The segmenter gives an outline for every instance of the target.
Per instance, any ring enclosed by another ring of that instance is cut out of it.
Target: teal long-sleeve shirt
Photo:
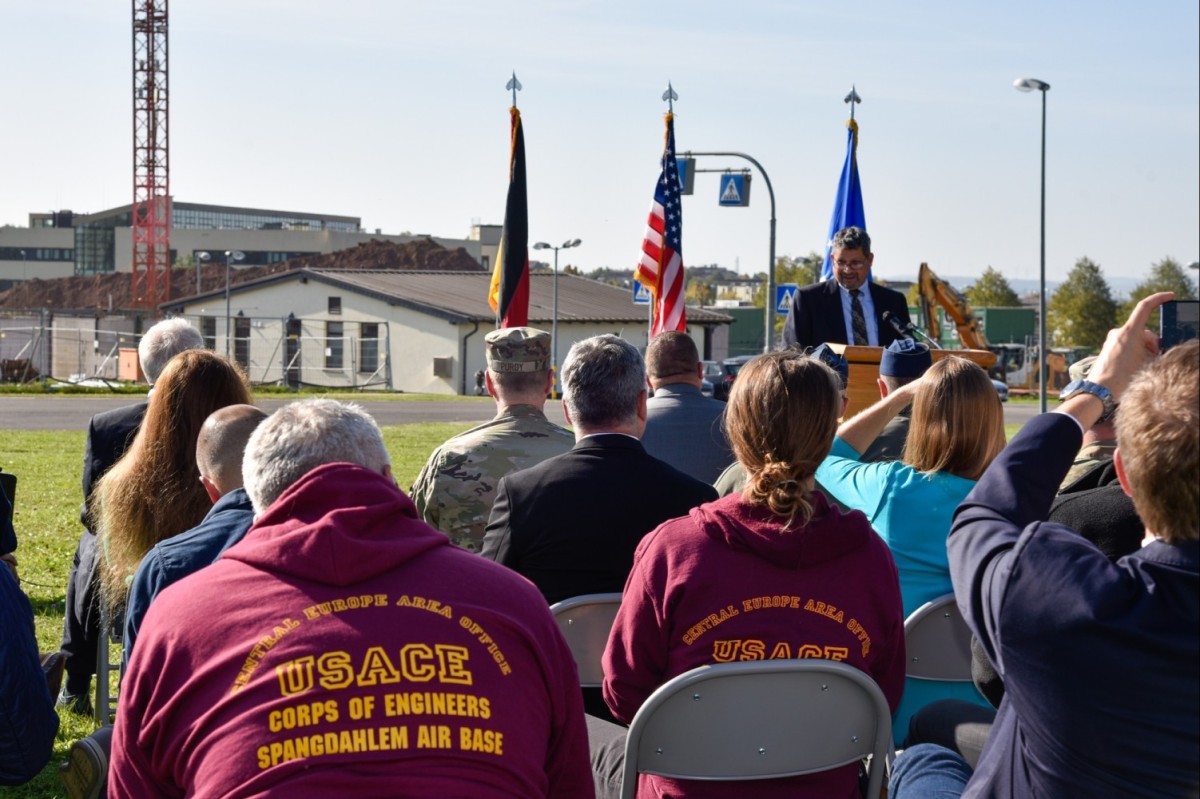
[[[974,486],[976,482],[943,472],[923,473],[899,461],[863,463],[858,452],[839,437],[834,440],[832,451],[816,471],[816,478],[829,494],[848,507],[862,511],[892,552],[898,570],[905,617],[925,603],[952,591],[946,542],[955,510]],[[940,699],[954,698],[986,705],[985,701],[971,682],[943,682],[906,678],[905,691],[900,705],[893,717],[893,734],[897,745],[903,744],[911,715],[927,703]]]

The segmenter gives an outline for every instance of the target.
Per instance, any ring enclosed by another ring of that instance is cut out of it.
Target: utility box
[[[118,380],[139,383],[144,381],[137,348],[120,348],[118,355]]]

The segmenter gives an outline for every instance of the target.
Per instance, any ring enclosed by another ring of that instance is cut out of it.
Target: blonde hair
[[[997,393],[985,371],[969,360],[951,356],[936,361],[926,373],[914,399],[910,426],[901,461],[917,470],[926,473],[945,472],[970,480],[977,480],[1005,445],[1003,410]]]
[[[785,529],[808,524],[813,512],[811,492],[804,490],[804,485],[831,450],[841,406],[840,380],[836,372],[820,361],[791,350],[767,353],[750,361],[742,367],[734,383],[725,415],[727,434],[736,458],[748,474],[742,497],[751,504],[765,505],[774,513],[786,518]]]
[[[1169,544],[1200,539],[1200,374],[1200,341],[1192,340],[1174,347],[1136,376],[1122,398],[1116,424],[1119,452],[1135,509],[1147,528]]]
[[[156,381],[146,413],[135,438],[122,458],[100,479],[95,489],[98,509],[95,528],[102,543],[101,583],[105,600],[115,613],[125,604],[128,582],[145,554],[156,543],[195,527],[213,506],[200,480],[196,459],[197,436],[209,414],[225,406],[251,403],[251,396],[244,374],[233,364],[211,351],[198,349],[181,353],[171,360]]]

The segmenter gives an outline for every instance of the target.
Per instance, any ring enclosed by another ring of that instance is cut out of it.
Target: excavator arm
[[[918,281],[922,314],[930,335],[937,340],[936,320],[935,305],[940,305],[955,324],[962,346],[967,349],[988,350],[988,342],[980,321],[974,313],[965,297],[931,270],[926,263],[921,263],[919,270]]]

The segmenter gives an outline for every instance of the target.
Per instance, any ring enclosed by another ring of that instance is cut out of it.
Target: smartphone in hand
[[[1200,300],[1174,300],[1166,303],[1160,308],[1160,351],[1164,352],[1175,345],[1197,337],[1197,330],[1200,325]]]

